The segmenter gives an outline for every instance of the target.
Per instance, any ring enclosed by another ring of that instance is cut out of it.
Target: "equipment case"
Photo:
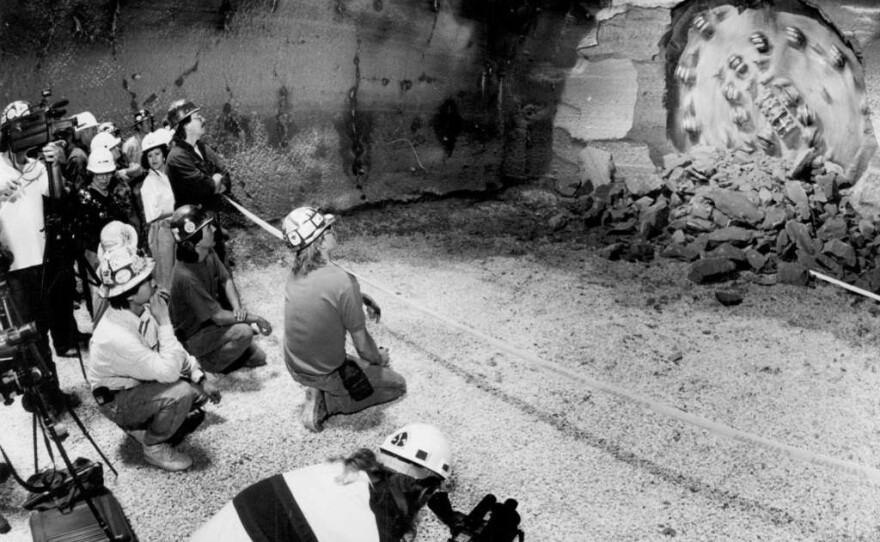
[[[75,504],[72,510],[61,512],[58,508],[36,511],[30,516],[30,526],[34,542],[103,542],[108,540],[107,534],[101,529],[86,502],[82,500]],[[137,540],[118,501],[112,493],[108,492],[91,498],[91,499],[114,535],[114,542],[133,542]]]

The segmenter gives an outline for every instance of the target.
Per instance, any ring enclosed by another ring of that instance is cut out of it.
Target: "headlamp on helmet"
[[[282,225],[282,232],[288,244],[298,252],[307,247],[318,239],[336,220],[335,216],[331,214],[322,214],[317,209],[310,207],[299,207],[288,214]]]
[[[212,222],[213,218],[208,215],[199,205],[193,205],[189,204],[180,207],[175,210],[170,220],[170,225],[173,236],[177,242],[183,242],[188,240],[199,231]]]
[[[100,293],[103,297],[114,297],[130,290],[148,277],[154,268],[155,262],[150,258],[146,258],[138,255],[135,248],[129,245],[121,245],[106,252],[102,255],[98,271],[102,286]]]

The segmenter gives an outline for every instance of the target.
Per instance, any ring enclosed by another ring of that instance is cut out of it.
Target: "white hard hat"
[[[98,132],[100,133],[105,132],[114,133],[118,130],[115,124],[116,123],[108,121],[109,122],[104,122],[98,125]]]
[[[104,252],[108,251],[120,246],[128,246],[137,249],[138,237],[136,229],[132,225],[116,220],[106,224],[102,229],[100,233],[100,243],[98,249],[98,256],[101,257]]]
[[[335,222],[335,216],[331,214],[322,214],[317,209],[310,207],[300,207],[290,212],[285,218],[282,225],[282,233],[291,247],[298,251],[302,250],[318,239],[325,230]]]
[[[115,172],[116,168],[115,160],[109,149],[103,148],[97,148],[92,150],[88,158],[87,167],[88,171],[98,174]]]
[[[422,479],[435,474],[445,480],[451,475],[451,447],[448,440],[438,428],[429,424],[415,423],[407,425],[388,436],[380,448],[381,453],[380,460],[386,467],[417,479]]]
[[[76,118],[76,133],[86,129],[98,126],[97,120],[93,114],[89,112],[82,112],[73,116]]]
[[[103,297],[113,297],[126,292],[136,286],[148,277],[155,267],[155,261],[151,258],[146,258],[138,255],[135,247],[123,244],[109,250],[102,255],[98,267],[98,274],[101,280],[102,286],[98,293]]]
[[[141,143],[142,151],[145,153],[155,148],[163,145],[168,146],[174,133],[166,128],[161,128],[157,130],[149,133],[143,138]]]
[[[101,148],[109,150],[115,147],[121,143],[121,140],[108,132],[100,132],[93,137],[90,147],[91,151]]]
[[[0,125],[4,125],[11,120],[24,116],[30,113],[31,106],[27,101],[17,100],[9,104],[4,108],[0,117]]]

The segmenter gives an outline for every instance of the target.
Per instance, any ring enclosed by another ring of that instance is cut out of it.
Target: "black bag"
[[[57,470],[51,469],[33,475],[27,480],[28,484],[39,491],[32,493],[23,505],[26,510],[47,510],[56,508],[69,510],[77,503],[88,497],[102,493],[105,489],[102,464],[83,458],[78,458],[73,463],[77,477],[85,490],[85,495],[81,492],[74,481],[73,477],[68,470]]]
[[[75,504],[71,510],[65,511],[55,508],[32,512],[30,519],[30,527],[34,542],[83,542],[101,540],[107,540],[107,535],[99,526],[91,510],[83,500]],[[117,541],[131,542],[137,540],[120,504],[111,492],[105,489],[103,493],[92,498],[93,503]]]
[[[358,364],[347,356],[346,359],[339,369],[339,373],[343,383],[350,396],[356,401],[364,400],[373,393],[373,388],[364,372]]]

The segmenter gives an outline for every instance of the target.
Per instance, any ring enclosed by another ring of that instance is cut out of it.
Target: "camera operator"
[[[314,208],[300,207],[292,211],[284,220],[282,230],[287,241],[296,253],[293,268],[286,283],[285,298],[285,330],[284,359],[293,379],[306,387],[306,399],[301,415],[302,424],[311,431],[321,432],[325,419],[335,414],[348,414],[397,399],[407,391],[404,377],[389,367],[390,358],[387,350],[377,347],[366,326],[363,304],[366,299],[371,318],[378,320],[378,309],[372,301],[362,295],[357,280],[342,269],[329,265],[331,252],[337,247],[336,231],[331,229],[336,217],[322,214]],[[350,336],[360,359],[346,354],[346,333]],[[367,388],[361,395],[354,390]]]
[[[75,321],[71,330],[72,311],[62,306],[53,306],[55,291],[59,286],[56,279],[59,274],[52,259],[45,259],[47,247],[44,199],[50,196],[49,178],[46,167],[42,161],[27,156],[27,151],[14,152],[10,149],[8,126],[11,121],[29,114],[31,110],[30,103],[17,101],[6,106],[0,118],[0,228],[4,233],[3,242],[14,257],[7,277],[10,296],[19,313],[20,324],[34,320],[40,335],[36,345],[50,374],[45,375],[39,386],[39,391],[53,415],[58,415],[69,406],[73,407],[79,402],[75,395],[62,393],[49,346],[48,334],[51,324],[54,341],[58,347],[70,340],[69,334],[76,332]],[[43,160],[52,168],[56,179],[62,179],[57,159],[61,152],[57,145],[49,143],[41,149]],[[53,316],[64,319],[53,321]]]
[[[210,542],[221,540],[228,542],[307,540],[326,540],[356,542],[397,542],[415,537],[415,516],[451,473],[451,448],[447,439],[436,427],[426,424],[410,424],[394,432],[386,438],[377,457],[372,450],[361,449],[346,457],[298,469],[262,480],[241,491],[194,534],[190,542]]]
[[[87,372],[92,391],[103,415],[118,425],[143,445],[144,459],[147,463],[169,471],[185,470],[193,464],[188,455],[174,449],[168,442],[177,433],[191,412],[208,402],[220,402],[220,392],[205,376],[196,359],[187,352],[175,337],[167,306],[167,292],[157,289],[152,274],[155,265],[152,259],[139,256],[131,243],[124,242],[102,254],[99,272],[102,282],[101,295],[109,299],[110,307],[96,327],[91,341]]]
[[[213,149],[202,141],[205,131],[206,121],[194,103],[186,100],[178,100],[171,104],[168,111],[167,118],[170,127],[174,132],[173,142],[166,163],[167,174],[173,190],[177,206],[190,204],[202,206],[214,220],[217,230],[215,251],[222,262],[229,265],[225,245],[225,233],[222,228],[222,220],[218,213],[222,201],[221,194],[230,192],[230,182],[228,174],[220,157]]]

